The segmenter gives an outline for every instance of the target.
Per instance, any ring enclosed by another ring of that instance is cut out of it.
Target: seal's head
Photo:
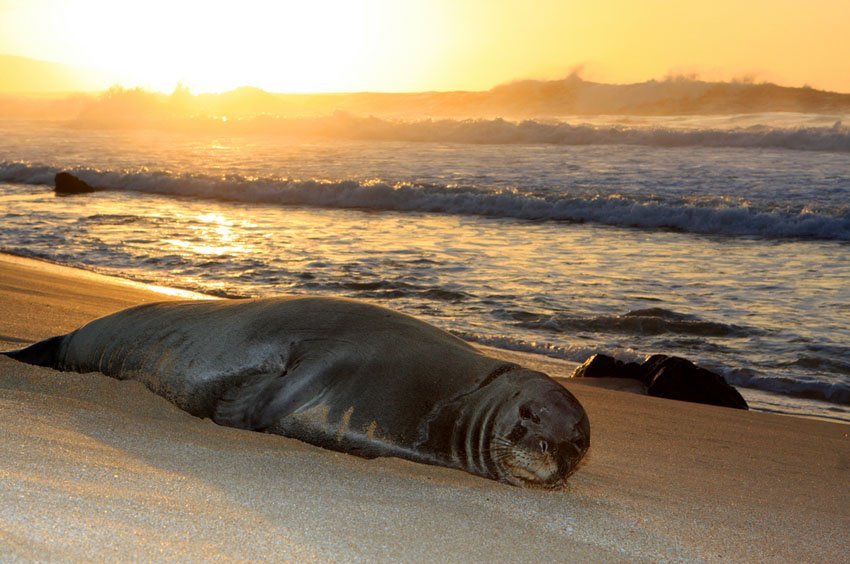
[[[543,374],[526,370],[520,370],[510,376],[516,388],[511,398],[499,407],[490,436],[490,452],[492,463],[496,468],[500,480],[516,485],[555,489],[563,487],[566,479],[575,469],[589,448],[590,440],[590,427],[586,412],[575,397],[571,393]]]

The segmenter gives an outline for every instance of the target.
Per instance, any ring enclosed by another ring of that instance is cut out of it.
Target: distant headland
[[[171,94],[117,86],[101,92],[84,91],[87,83],[76,79],[69,67],[11,56],[0,56],[0,119],[65,119],[100,124],[114,120],[164,118],[212,118],[241,119],[258,117],[305,118],[328,116],[338,112],[386,118],[495,118],[518,119],[592,115],[638,115],[642,116],[739,114],[772,112],[829,113],[850,113],[850,94],[825,91],[807,87],[790,87],[750,80],[726,82],[703,81],[693,76],[675,76],[629,84],[611,84],[589,81],[574,73],[559,80],[522,80],[506,83],[485,91],[394,93],[371,92],[298,94],[272,93],[248,86],[221,93],[194,93],[179,84]],[[13,83],[16,76],[38,76],[29,83]]]

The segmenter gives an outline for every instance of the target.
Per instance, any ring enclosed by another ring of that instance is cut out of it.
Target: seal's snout
[[[548,405],[543,405],[531,410],[531,414],[539,417],[523,418],[526,423],[539,423],[535,428],[540,456],[551,457],[557,469],[546,481],[561,483],[576,470],[590,447],[590,426],[587,414],[575,398],[570,395],[565,395],[562,400],[552,399]]]
[[[562,487],[565,479],[575,471],[589,447],[590,426],[585,412],[578,402],[562,388],[555,394],[538,394],[534,389],[525,388],[524,392],[532,397],[519,397],[519,401],[513,404],[505,418],[503,430],[493,441],[491,451],[494,463],[501,471],[500,479],[512,484],[548,488]]]

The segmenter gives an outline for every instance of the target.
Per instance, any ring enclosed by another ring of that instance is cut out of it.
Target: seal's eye
[[[520,417],[524,420],[531,420],[535,423],[539,423],[540,421],[539,417],[533,413],[531,409],[527,406],[522,406],[519,411]]]

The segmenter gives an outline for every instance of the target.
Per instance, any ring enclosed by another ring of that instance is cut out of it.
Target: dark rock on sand
[[[643,364],[649,395],[672,399],[748,410],[748,405],[739,392],[720,375],[695,365],[686,359],[678,357],[667,357],[663,355],[654,355]]]
[[[95,188],[71,174],[67,172],[58,172],[55,177],[55,194],[79,194],[95,192]]]
[[[748,405],[739,392],[720,375],[695,365],[686,359],[679,357],[663,355],[652,355],[641,365],[623,362],[607,355],[595,354],[573,372],[573,377],[605,377],[634,379],[642,381],[647,387],[648,395],[670,399],[742,409],[748,409]]]
[[[573,378],[582,377],[596,377],[603,378],[607,377],[626,378],[641,380],[643,379],[643,370],[639,364],[632,362],[626,363],[604,354],[594,354],[573,372]]]

